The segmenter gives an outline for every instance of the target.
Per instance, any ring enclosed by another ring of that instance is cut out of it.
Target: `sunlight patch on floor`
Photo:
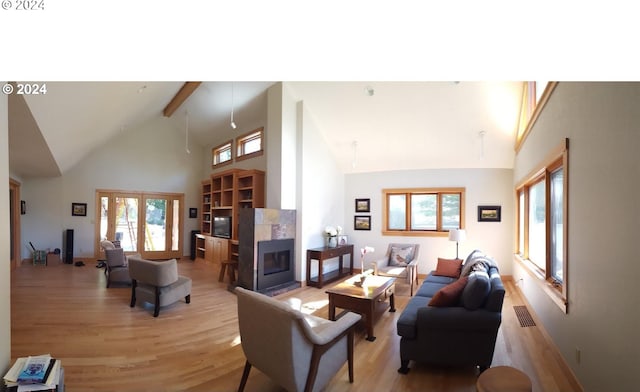
[[[306,314],[310,314],[326,306],[328,306],[328,299],[324,299],[326,300],[312,301],[303,304],[301,308],[301,311]]]
[[[240,344],[241,343],[241,339],[240,335],[237,335],[232,341],[230,344],[230,347],[234,347]]]

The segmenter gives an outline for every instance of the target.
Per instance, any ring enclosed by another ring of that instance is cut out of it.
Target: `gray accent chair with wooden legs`
[[[404,280],[410,287],[410,295],[413,297],[414,289],[418,284],[418,261],[420,244],[390,243],[384,257],[372,262],[372,266],[374,270],[374,275],[393,277],[398,281]]]
[[[158,317],[160,307],[172,304],[184,298],[186,303],[190,304],[190,294],[193,281],[189,278],[178,274],[177,260],[173,259],[165,261],[154,261],[142,259],[138,257],[129,257],[129,271],[132,281],[131,307],[135,306],[137,299],[149,303],[154,304],[154,317]]]
[[[238,317],[242,348],[246,357],[246,361],[238,392],[244,391],[252,365],[256,367],[284,389],[291,392],[303,391],[308,392],[322,390],[341,368],[348,361],[349,382],[353,384],[353,363],[354,329],[361,316],[349,311],[336,321],[332,321],[303,313],[289,304],[256,292],[236,287],[238,306]]]
[[[131,280],[128,267],[128,256],[126,256],[123,249],[114,245],[110,240],[103,240],[100,247],[104,250],[106,259],[105,264],[106,286],[107,288],[111,287],[112,283],[120,283],[128,285],[131,285]],[[131,255],[139,257],[139,254]]]

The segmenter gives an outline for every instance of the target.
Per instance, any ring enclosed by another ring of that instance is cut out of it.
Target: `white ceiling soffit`
[[[344,172],[359,172],[435,168],[512,168],[514,160],[514,135],[518,119],[523,82],[373,82],[293,82],[287,83],[295,97],[301,100],[312,115]]]
[[[41,133],[63,174],[102,143],[128,128],[162,115],[162,110],[184,83],[182,82],[48,82],[46,94],[24,96]]]
[[[10,94],[8,98],[9,153],[9,165],[13,174],[20,176],[21,178],[40,177],[56,177],[61,175],[59,168],[48,147],[24,99],[24,95]]]

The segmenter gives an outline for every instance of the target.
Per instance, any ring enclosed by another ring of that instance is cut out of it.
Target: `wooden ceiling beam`
[[[165,117],[170,117],[188,98],[197,88],[202,82],[185,82],[185,83],[172,99],[166,107],[164,108],[163,113]]]

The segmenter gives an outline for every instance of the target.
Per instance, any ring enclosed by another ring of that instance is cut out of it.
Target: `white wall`
[[[347,235],[357,250],[365,246],[373,246],[376,250],[371,256],[367,255],[366,262],[382,257],[390,242],[420,243],[419,274],[427,274],[436,267],[437,257],[454,258],[456,254],[455,243],[449,241],[447,237],[423,237],[385,236],[381,235],[382,225],[382,188],[449,187],[465,187],[465,229],[467,233],[467,239],[459,244],[459,257],[464,258],[475,249],[480,249],[496,259],[502,275],[511,275],[512,271],[514,200],[512,183],[513,173],[511,169],[439,169],[435,170],[415,170],[352,174],[346,175],[344,221]],[[477,222],[477,205],[501,205],[501,222]],[[371,231],[354,230],[353,220],[355,215],[371,215],[372,227]],[[355,198],[370,198],[371,213],[355,213]]]
[[[347,227],[344,215],[344,174],[340,171],[334,156],[330,152],[326,141],[320,131],[313,117],[302,101],[297,103],[298,133],[297,137],[301,147],[301,163],[298,178],[298,188],[300,196],[297,201],[297,213],[299,239],[298,243],[303,251],[299,258],[296,272],[298,280],[306,281],[306,249],[324,246],[324,229],[327,225]],[[326,264],[325,272],[337,268],[337,265]],[[311,271],[317,271],[315,260]]]
[[[266,194],[267,208],[284,209],[296,209],[297,189],[296,180],[299,155],[297,137],[297,121],[296,102],[286,85],[282,83],[277,83],[268,89],[268,126],[271,131],[266,136],[267,171]]]
[[[11,264],[10,255],[10,229],[9,204],[9,170],[8,147],[8,96],[2,93],[0,96],[0,205],[4,207],[0,209],[0,371],[3,375],[9,368],[11,356],[11,333],[10,288]]]
[[[638,195],[640,191],[640,130],[640,83],[563,83],[558,85],[516,158],[514,181],[519,181],[554,147],[565,137],[569,138],[569,161],[568,170],[569,192],[569,222],[568,315],[564,313],[546,297],[518,263],[514,263],[514,278],[524,280],[520,286],[550,335],[586,391],[602,391],[606,390],[627,391],[637,390],[637,374],[640,345],[637,333],[640,328],[640,296],[638,292],[638,277],[640,273],[636,244],[640,222]],[[581,362],[576,361],[575,349],[581,349]]]
[[[61,177],[45,179],[26,179],[22,185],[22,197],[27,203],[27,214],[22,216],[22,258],[30,258],[29,241],[38,249],[61,248],[64,229],[74,229],[74,258],[94,257],[95,216],[95,190],[100,189],[185,193],[183,253],[189,255],[190,231],[198,228],[198,219],[188,219],[188,207],[197,207],[200,214],[200,186],[203,149],[192,147],[190,155],[186,153],[184,145],[184,131],[175,129],[167,119],[158,119],[133,129],[128,129],[93,152]],[[87,217],[80,217],[71,215],[71,202],[87,203]]]
[[[283,102],[288,103],[282,107],[281,154],[281,188],[282,192],[281,197],[281,209],[295,209],[298,191],[297,180],[297,169],[301,163],[302,147],[297,138],[298,133],[297,112],[297,105],[290,104],[295,100],[286,84],[283,87]]]
[[[272,134],[267,136],[268,155],[267,190],[267,208],[296,209],[296,281],[306,281],[306,249],[324,246],[323,230],[326,225],[345,225],[343,214],[344,206],[344,174],[340,172],[334,156],[330,152],[329,148],[312,115],[305,107],[303,101],[296,101],[285,84],[278,83],[269,89],[269,127]],[[326,272],[338,267],[337,263],[327,265]],[[280,173],[279,178],[273,173]]]
[[[267,175],[265,181],[265,195],[266,201],[265,205],[267,208],[280,209],[282,204],[282,141],[283,115],[283,87],[282,83],[277,83],[268,89],[267,94],[267,126],[272,131],[265,135],[265,148],[267,157],[266,168]]]

